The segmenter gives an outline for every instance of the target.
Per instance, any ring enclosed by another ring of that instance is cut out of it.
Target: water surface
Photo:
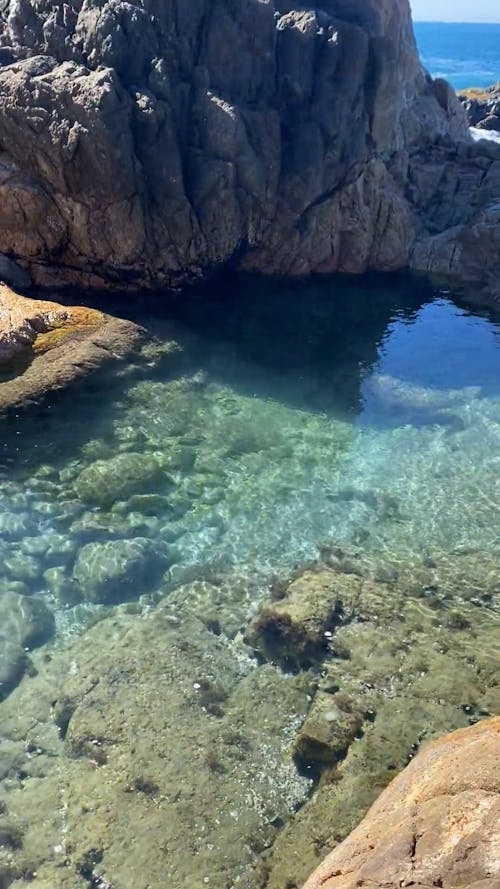
[[[414,28],[418,46],[423,64],[434,77],[445,78],[458,90],[474,87],[486,87],[500,80],[500,24],[421,22],[415,22]]]
[[[297,773],[288,749],[310,704],[309,675],[289,675],[255,660],[242,641],[248,623],[277,581],[331,551],[355,549],[367,563],[403,565],[402,576],[412,575],[412,565],[454,565],[472,554],[485,568],[485,582],[448,583],[449,601],[431,584],[419,591],[400,645],[416,663],[400,678],[405,690],[395,700],[402,724],[383,733],[369,708],[363,732],[378,731],[380,750],[388,739],[398,748],[397,763],[429,732],[441,732],[490,711],[490,660],[495,603],[490,586],[491,566],[498,563],[500,536],[500,326],[497,318],[459,305],[450,295],[414,278],[333,279],[291,284],[234,276],[191,294],[128,302],[117,309],[144,324],[154,336],[141,355],[4,423],[0,463],[0,604],[4,628],[0,666],[9,677],[1,707],[0,802],[31,826],[37,851],[43,846],[25,802],[44,787],[51,846],[69,867],[68,829],[77,846],[86,836],[82,826],[104,788],[135,789],[158,829],[180,824],[168,858],[172,887],[205,886],[213,849],[220,859],[235,855],[234,830],[245,833],[240,857],[223,884],[259,889],[268,883],[254,869],[256,859],[311,793],[311,778]],[[120,640],[120,623],[106,622],[91,635],[89,680],[78,634],[93,621],[127,608],[152,616],[158,603],[171,603],[167,626],[150,637],[154,659],[148,663],[147,625],[130,624],[130,651]],[[132,761],[160,762],[155,780],[141,774],[125,779],[112,753],[120,744],[99,733],[103,710],[119,704],[125,694],[115,731],[133,733]],[[359,618],[358,637],[372,633],[351,656],[335,653],[331,662],[348,688],[347,665],[352,662],[358,693],[365,694],[362,655],[380,648],[377,610]],[[94,885],[102,856],[109,873],[124,873],[119,886],[130,887],[117,850],[77,862],[79,883],[61,881],[61,887]],[[198,762],[191,798],[178,815],[177,796],[156,800],[161,774],[179,773],[180,797],[191,779],[191,761]],[[69,646],[69,692],[50,694],[51,657],[57,672],[58,640]],[[163,764],[160,735],[174,720],[181,760]],[[50,754],[49,732],[39,712],[37,681],[48,698],[59,734]],[[387,672],[382,698],[390,707],[396,670],[382,644],[378,670]],[[190,835],[208,859],[192,865],[193,882],[183,875]],[[31,671],[25,652],[53,636],[45,658]],[[466,628],[472,650],[457,661],[457,634]],[[128,690],[136,663],[144,663],[143,691]],[[100,833],[112,829],[102,814],[109,802],[88,821]],[[200,822],[217,824],[221,810],[227,818],[207,842]],[[432,674],[432,690],[409,692],[405,681],[422,683]],[[83,704],[69,728],[71,692]],[[459,669],[474,677],[456,688],[452,677]],[[77,735],[86,713],[91,723],[86,741]],[[474,664],[476,632],[481,632],[481,665]],[[217,750],[237,765],[219,764]],[[95,770],[75,779],[74,768]],[[117,818],[128,800],[119,796]],[[49,784],[55,774],[58,803]],[[392,749],[386,770],[396,768]],[[114,673],[114,645],[121,659]],[[401,589],[393,594],[403,610]],[[418,738],[406,740],[413,724]],[[74,766],[85,755],[91,765]],[[75,827],[69,822],[75,798]]]

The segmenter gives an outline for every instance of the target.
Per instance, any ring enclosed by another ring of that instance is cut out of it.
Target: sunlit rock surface
[[[500,717],[456,732],[428,745],[379,798],[359,827],[333,852],[306,883],[303,889],[348,889],[367,883],[376,888],[393,889],[402,885],[455,887],[464,886],[496,889],[500,876]]]
[[[82,306],[66,306],[51,301],[27,298],[0,282],[0,414],[10,408],[17,408],[41,399],[48,391],[65,388],[71,383],[114,360],[131,355],[144,337],[144,332],[137,325]]]
[[[329,0],[300,7],[276,0],[190,0],[181,7],[171,0],[85,2],[74,0],[57,10],[48,0],[2,1],[0,52],[0,253],[19,258],[37,283],[146,287],[170,286],[196,278],[231,260],[258,272],[297,275],[313,272],[392,270],[407,266],[463,277],[470,284],[485,284],[485,298],[496,295],[497,251],[492,250],[478,263],[470,239],[487,235],[480,212],[489,212],[499,191],[499,155],[470,144],[465,114],[450,86],[432,78],[419,66],[408,0]]]

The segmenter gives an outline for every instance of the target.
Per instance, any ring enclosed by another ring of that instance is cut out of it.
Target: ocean
[[[453,23],[415,22],[415,33],[423,64],[433,76],[445,78],[458,90],[470,87],[485,87],[500,80],[500,24]]]

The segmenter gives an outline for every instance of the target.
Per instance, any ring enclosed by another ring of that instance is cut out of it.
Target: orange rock
[[[457,731],[425,746],[415,759],[384,791],[358,827],[325,860],[306,883],[303,889],[387,889],[442,887],[446,889],[500,889],[500,716]]]
[[[7,286],[0,283],[0,363],[10,361],[19,353],[29,347],[34,346],[39,338],[43,341],[39,344],[38,351],[44,351],[49,347],[51,342],[57,342],[59,337],[43,340],[49,332],[63,330],[68,332],[97,327],[103,323],[105,316],[99,311],[82,307],[66,307],[54,302],[28,298],[20,295]]]
[[[83,376],[93,372],[110,362],[126,358],[140,345],[146,335],[144,330],[132,322],[83,306],[66,306],[45,300],[31,299],[20,295],[0,282],[0,413],[39,401],[48,391],[64,388]]]

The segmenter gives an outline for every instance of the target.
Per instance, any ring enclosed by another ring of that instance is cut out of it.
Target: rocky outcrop
[[[97,310],[78,306],[64,306],[58,303],[24,297],[0,282],[0,412],[38,400],[48,391],[64,388],[72,382],[108,363],[131,354],[144,337],[144,331],[131,322],[115,318]]]
[[[103,325],[104,317],[101,312],[81,307],[65,307],[57,303],[26,298],[15,292],[10,288],[0,283],[0,365],[4,365],[21,355],[30,347],[39,352],[46,351],[53,342],[80,331],[94,330]]]
[[[327,0],[295,6],[284,0],[189,0],[181,5],[174,0],[72,0],[60,8],[45,0],[2,0],[3,30],[0,37],[0,253],[20,259],[37,284],[76,283],[90,286],[151,287],[179,285],[230,261],[262,273],[300,275],[312,272],[391,270],[407,266],[460,274],[467,260],[450,262],[448,243],[461,242],[461,253],[466,257],[476,212],[485,211],[487,196],[484,191],[471,202],[468,187],[455,189],[466,166],[466,184],[473,181],[476,168],[499,186],[493,157],[455,142],[469,140],[465,116],[452,89],[443,81],[433,81],[419,66],[407,0]],[[443,188],[446,212],[439,220],[435,214]],[[425,247],[412,250],[423,239]]]
[[[358,828],[330,855],[305,884],[304,889],[350,889],[367,885],[389,889],[407,885],[422,887],[440,886],[449,889],[461,886],[479,889],[497,889],[500,878],[500,718],[495,718],[453,733],[428,745],[383,793]]]
[[[500,131],[500,84],[498,83],[486,89],[473,88],[459,92],[459,99],[465,110],[470,126],[485,131]]]

